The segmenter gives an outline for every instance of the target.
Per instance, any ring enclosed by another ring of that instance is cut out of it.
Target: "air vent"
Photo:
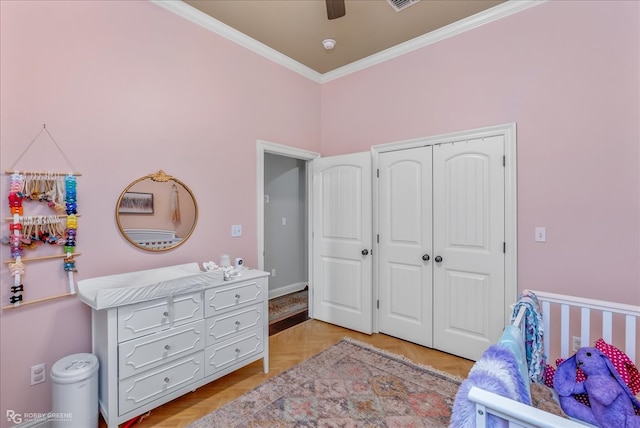
[[[398,12],[420,1],[421,0],[387,0],[388,3]]]

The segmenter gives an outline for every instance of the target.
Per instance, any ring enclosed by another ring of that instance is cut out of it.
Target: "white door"
[[[372,202],[371,179],[371,155],[367,152],[317,159],[313,161],[313,244],[314,254],[313,261],[313,314],[314,318],[368,334],[372,333]]]
[[[482,139],[433,146],[434,240],[433,266],[434,272],[434,348],[470,359],[477,360],[488,346],[498,340],[504,326],[505,296],[505,243],[505,197],[504,136],[495,136]]]
[[[432,240],[432,147],[423,147],[380,153],[378,163],[378,232],[379,249],[378,260],[378,305],[378,319],[380,332],[425,346],[432,347],[433,267]]]

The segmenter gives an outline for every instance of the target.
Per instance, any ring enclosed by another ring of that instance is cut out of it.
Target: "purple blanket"
[[[514,355],[510,350],[502,346],[495,344],[488,348],[482,356],[471,369],[467,378],[461,385],[456,395],[450,424],[450,428],[475,428],[475,404],[468,399],[468,391],[474,386],[526,404],[531,405],[528,390],[528,380],[523,379]],[[500,418],[490,415],[487,419],[487,427],[507,427],[508,423]]]

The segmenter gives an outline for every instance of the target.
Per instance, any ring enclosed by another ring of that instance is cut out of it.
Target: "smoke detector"
[[[420,1],[421,0],[387,0],[388,3],[393,7],[396,12],[398,12]]]
[[[323,47],[327,50],[330,50],[334,48],[336,43],[337,42],[333,39],[326,39],[322,41],[322,43]]]

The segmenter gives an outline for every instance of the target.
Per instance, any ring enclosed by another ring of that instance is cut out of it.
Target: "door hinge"
[[[379,309],[379,300],[377,300],[377,304],[376,305],[377,309]]]
[[[376,172],[376,177],[379,178],[380,172],[379,167]]]
[[[377,234],[376,241],[378,244],[379,242],[379,234]]]
[[[506,242],[503,242],[503,253],[506,253]]]
[[[506,157],[507,156],[503,155],[503,167],[506,167]]]

